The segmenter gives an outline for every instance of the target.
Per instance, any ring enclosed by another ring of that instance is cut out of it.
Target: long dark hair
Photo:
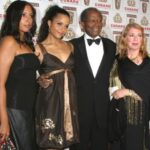
[[[2,24],[1,30],[0,33],[0,39],[4,37],[5,36],[9,35],[13,36],[16,41],[20,44],[24,43],[28,45],[33,49],[35,48],[33,48],[33,44],[32,37],[34,36],[36,29],[36,22],[35,20],[36,12],[32,5],[29,3],[25,1],[21,1],[17,0],[17,1],[12,2],[9,7],[8,7],[6,11],[6,15],[3,23]],[[24,9],[26,5],[29,5],[31,7],[33,14],[33,22],[32,27],[29,32],[26,32],[24,36],[24,41],[21,41],[20,38],[19,25],[22,15]]]
[[[70,19],[70,16],[68,12],[64,9],[59,7],[60,6],[55,5],[54,6],[50,6],[47,10],[42,20],[41,26],[40,27],[38,36],[37,40],[38,42],[42,42],[47,37],[49,32],[48,21],[49,20],[53,21],[53,20],[58,14],[62,14],[68,16]]]

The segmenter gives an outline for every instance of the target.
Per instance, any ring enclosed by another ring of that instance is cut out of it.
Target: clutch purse
[[[6,138],[8,139],[0,143],[0,150],[17,150],[14,144],[10,138]]]
[[[127,124],[127,115],[126,111],[125,100],[122,98],[118,100],[117,100],[113,98],[110,103],[109,116],[109,139],[112,143],[112,141],[116,141],[120,139],[124,134],[126,130]]]

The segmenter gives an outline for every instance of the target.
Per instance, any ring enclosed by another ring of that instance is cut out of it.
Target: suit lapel
[[[84,38],[84,36],[82,36],[79,40],[80,42],[79,49],[81,53],[82,58],[83,56],[84,62],[85,62],[87,67],[88,67],[89,70],[93,77],[93,75],[92,71],[87,55],[86,48]]]
[[[80,37],[82,38],[79,38],[80,45],[79,46],[79,50],[81,53],[82,58],[83,56],[84,62],[85,62],[88,69],[92,77],[94,78],[91,66],[90,65],[87,55],[85,43],[84,38],[84,36]],[[107,52],[109,47],[105,41],[105,40],[106,39],[102,38],[103,45],[103,49],[104,53],[103,57],[97,72],[95,79],[99,76],[99,73],[100,75],[103,71],[102,72],[103,65],[104,67],[107,63]]]
[[[103,48],[104,54],[101,62],[96,75],[96,79],[98,77],[99,73],[102,73],[102,71],[101,71],[103,66],[107,64],[106,62],[107,58],[106,59],[107,53],[107,48],[108,50],[106,43],[105,44],[105,39],[103,38],[101,39],[103,43]]]

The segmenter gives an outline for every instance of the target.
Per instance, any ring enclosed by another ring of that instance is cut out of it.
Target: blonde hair
[[[133,28],[140,30],[142,34],[142,43],[140,49],[140,53],[143,59],[144,58],[147,56],[148,56],[148,54],[146,46],[145,36],[143,27],[136,23],[129,23],[125,28],[121,34],[120,38],[119,39],[117,46],[117,51],[119,55],[119,58],[125,58],[127,55],[127,44],[125,39],[130,29]]]

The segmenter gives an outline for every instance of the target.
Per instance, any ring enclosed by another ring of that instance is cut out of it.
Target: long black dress
[[[39,91],[37,101],[37,107],[36,109],[37,113],[36,117],[37,133],[37,142],[40,147],[46,149],[53,148],[60,149],[66,147],[67,147],[71,144],[78,142],[78,125],[77,110],[76,97],[77,97],[75,80],[74,76],[72,72],[72,69],[74,65],[74,61],[72,53],[69,55],[68,59],[64,62],[63,62],[55,56],[48,53],[47,52],[43,45],[39,44],[44,55],[43,63],[41,65],[39,72],[41,74],[47,74],[51,80],[51,84],[46,88],[40,88]]]
[[[6,83],[7,101],[7,105],[8,113],[11,129],[11,135],[17,148],[17,150],[36,150],[35,146],[35,142],[34,129],[35,131],[34,124],[34,119],[33,112],[35,104],[35,100],[37,93],[36,72],[40,64],[38,58],[32,53],[24,53],[26,54],[21,54],[16,56],[11,66],[7,82]]]
[[[150,150],[150,133],[149,129],[150,111],[150,58],[146,57],[143,61],[142,64],[138,65],[133,62],[129,59],[128,58],[122,59],[118,59],[118,71],[120,80],[124,87],[135,91],[142,99],[142,101],[139,101],[131,99],[126,100],[127,116],[127,128],[125,134],[122,139],[118,142],[114,142],[113,149],[114,150]]]

